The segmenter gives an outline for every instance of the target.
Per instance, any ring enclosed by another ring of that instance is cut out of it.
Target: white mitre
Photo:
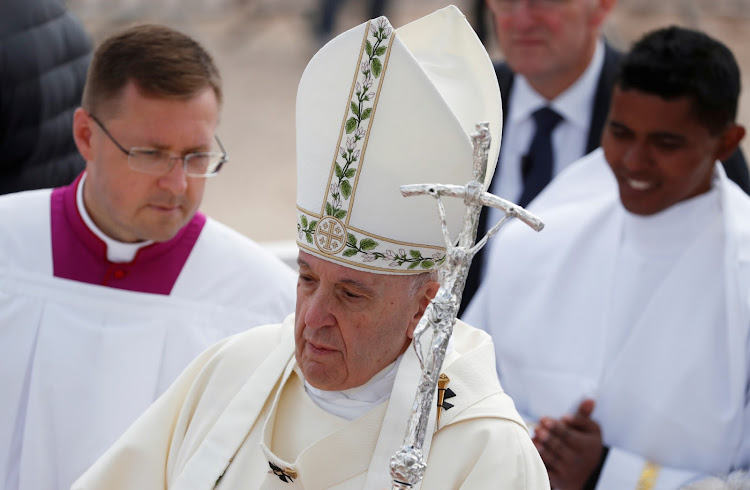
[[[489,121],[492,139],[485,185],[491,180],[499,150],[502,119],[500,92],[491,59],[463,14],[454,6],[446,7],[394,31],[385,16],[368,22],[335,37],[314,56],[304,71],[298,88],[296,114],[298,248],[323,259],[363,271],[390,274],[421,273],[438,267],[445,259],[445,244],[434,198],[401,196],[400,185],[427,183],[463,185],[472,180],[473,150],[470,137],[479,122]],[[444,199],[448,226],[454,241],[460,230],[464,207],[462,200]]]

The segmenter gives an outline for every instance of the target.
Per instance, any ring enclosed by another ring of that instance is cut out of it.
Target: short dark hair
[[[199,43],[186,35],[167,27],[153,24],[144,24],[129,28],[108,38],[97,48],[88,71],[82,105],[87,111],[97,113],[110,108],[121,94],[128,82],[134,82],[141,93],[150,96],[181,99],[189,99],[210,86],[220,104],[222,99],[221,78],[212,58]]]
[[[722,43],[701,32],[674,26],[650,32],[636,43],[622,61],[616,83],[622,90],[633,89],[669,99],[687,96],[692,99],[693,111],[698,120],[713,134],[717,134],[736,118],[738,101],[741,85],[739,67],[731,51]]]

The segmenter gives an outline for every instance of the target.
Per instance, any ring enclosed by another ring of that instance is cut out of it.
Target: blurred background
[[[213,55],[223,77],[225,96],[219,134],[232,160],[218,176],[209,181],[202,207],[205,213],[272,248],[281,247],[295,239],[295,133],[294,114],[296,87],[307,62],[328,37],[321,30],[321,10],[319,0],[67,0],[68,8],[76,14],[96,43],[114,31],[136,22],[155,21],[183,31],[200,41]],[[644,33],[657,27],[674,24],[701,29],[726,43],[734,52],[744,75],[739,121],[750,128],[750,97],[747,92],[750,69],[750,0],[619,0],[605,30],[608,39],[617,47],[625,49]],[[451,3],[459,7],[479,32],[484,32],[484,42],[493,60],[503,57],[495,45],[489,13],[481,21],[477,6],[483,3],[473,0],[392,0],[383,6],[393,26],[398,27]],[[363,22],[370,17],[371,2],[362,0],[340,0],[340,7],[331,26],[331,36]],[[746,137],[743,146],[746,155],[750,154],[750,142]]]

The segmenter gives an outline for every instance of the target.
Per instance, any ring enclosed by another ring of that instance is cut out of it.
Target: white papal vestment
[[[174,249],[160,250],[158,245],[142,252],[130,264],[111,264],[102,257],[87,255],[86,243],[100,244],[75,213],[74,189],[62,188],[60,205],[66,204],[77,230],[71,230],[67,218],[55,221],[50,190],[29,191],[0,198],[0,427],[0,488],[32,490],[65,489],[108,448],[125,429],[163,392],[196,355],[220,339],[255,326],[281,320],[294,309],[294,272],[258,245],[210,218],[196,217],[187,228],[201,220],[193,238],[173,242],[175,249],[183,247],[184,263],[171,261]],[[74,276],[91,264],[111,269],[106,279],[112,287],[55,277],[61,269]],[[69,234],[68,250],[85,254],[67,261],[53,250],[53,241]],[[139,292],[138,287],[151,288],[156,283],[172,290],[159,294]],[[152,249],[158,251],[150,262],[142,263]],[[130,290],[117,288],[117,280],[126,281]],[[77,241],[80,233],[91,233],[81,242]],[[163,279],[172,274],[174,281]]]
[[[530,207],[547,225],[539,235],[528,233],[523,226],[509,225],[491,247],[491,272],[462,318],[490,332],[496,345],[497,366],[502,384],[515,401],[521,414],[533,422],[542,416],[559,417],[574,410],[582,399],[589,396],[597,402],[593,417],[601,426],[605,445],[610,447],[597,487],[601,490],[635,489],[640,478],[658,472],[654,489],[673,489],[702,474],[720,474],[750,465],[750,201],[716,164],[712,190],[649,217],[628,214],[620,203],[616,182],[599,149],[559,176]]]
[[[417,358],[410,346],[399,363],[390,399],[354,420],[340,419],[316,407],[306,394],[294,356],[293,314],[281,325],[264,326],[242,333],[209,349],[192,364],[175,383],[72,488],[77,489],[273,489],[362,489],[390,488],[389,459],[401,445],[420,373]],[[429,454],[422,488],[429,489],[549,489],[546,471],[510,398],[502,391],[494,372],[494,350],[487,334],[458,322],[442,371],[448,378],[452,396],[446,398],[436,433],[429,429],[425,447]],[[429,426],[435,427],[435,408]]]

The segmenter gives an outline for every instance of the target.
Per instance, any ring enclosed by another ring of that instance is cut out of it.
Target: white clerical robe
[[[65,489],[108,448],[125,429],[164,391],[195,356],[220,339],[255,326],[281,320],[294,309],[295,273],[258,245],[208,217],[169,294],[151,294],[54,277],[49,189],[4,196],[0,201],[0,423],[0,487],[12,490]],[[82,264],[65,264],[73,271]]]
[[[389,461],[401,445],[420,373],[417,358],[410,346],[399,364],[390,400],[351,421],[323,412],[306,394],[294,357],[293,314],[283,324],[259,327],[222,342],[203,353],[98,462],[73,485],[74,490],[116,489],[294,489],[373,489],[390,488]],[[445,399],[436,431],[428,429],[424,448],[428,458],[422,489],[549,489],[546,471],[510,398],[502,391],[494,371],[494,348],[487,334],[459,322],[454,329],[453,348],[446,357],[442,372],[449,377],[450,396]],[[434,404],[429,426],[434,428],[437,409]]]
[[[750,464],[750,199],[716,167],[710,195],[694,197],[705,202],[682,202],[653,217],[629,216],[620,203],[616,183],[600,149],[569,168],[530,207],[547,225],[539,235],[527,232],[523,226],[509,225],[492,246],[490,264],[493,274],[486,279],[463,317],[491,334],[496,346],[497,366],[501,381],[527,420],[571,413],[585,396],[597,401],[593,417],[601,426],[605,445],[610,447],[597,487],[603,490],[634,489],[656,477],[653,489],[674,489],[703,474],[723,474]],[[628,220],[659,220],[663,226],[690,232],[676,240],[667,234],[652,243],[628,243]],[[643,258],[631,250],[633,245],[668,255]],[[697,207],[698,223],[670,222],[670,218],[691,220],[690,206]],[[622,261],[639,266],[642,270],[627,270]]]

